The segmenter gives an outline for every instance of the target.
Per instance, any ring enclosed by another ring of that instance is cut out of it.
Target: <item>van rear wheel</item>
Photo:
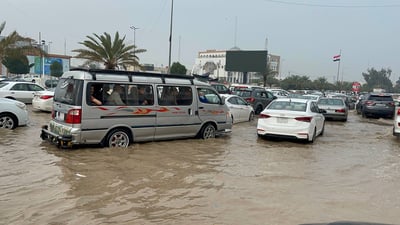
[[[216,130],[214,126],[211,124],[207,124],[201,129],[200,136],[202,139],[206,139],[215,138],[216,134]]]
[[[105,143],[106,147],[114,148],[115,147],[125,147],[125,148],[129,146],[130,142],[129,136],[127,132],[123,129],[114,129],[116,130],[112,130],[107,136],[106,141]]]

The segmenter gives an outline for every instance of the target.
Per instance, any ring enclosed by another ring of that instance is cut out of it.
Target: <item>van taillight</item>
[[[398,109],[397,110],[397,115],[400,115],[400,108]]]
[[[69,110],[65,117],[65,123],[74,124],[80,124],[81,122],[81,109],[73,109]]]
[[[313,117],[296,117],[295,120],[303,122],[311,122],[312,118]]]

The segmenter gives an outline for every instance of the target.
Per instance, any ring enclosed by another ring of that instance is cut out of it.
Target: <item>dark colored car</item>
[[[371,93],[366,96],[360,107],[361,109],[361,113],[363,117],[382,117],[393,118],[395,109],[395,104],[393,99],[391,95],[390,94],[380,93]]]
[[[253,108],[255,112],[255,114],[260,114],[269,103],[273,100],[277,98],[277,97],[272,94],[272,92],[267,91],[264,89],[259,88],[253,89],[250,88],[246,89],[241,89],[234,91],[234,95],[235,94],[243,98],[249,103],[250,103]]]
[[[230,89],[223,84],[219,83],[211,83],[211,86],[214,87],[219,94],[231,94],[231,93]]]

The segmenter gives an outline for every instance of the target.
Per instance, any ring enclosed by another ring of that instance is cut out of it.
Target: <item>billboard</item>
[[[266,72],[267,64],[268,51],[266,50],[248,51],[237,50],[233,51],[226,51],[226,63],[225,70],[235,72],[259,72],[264,73]]]

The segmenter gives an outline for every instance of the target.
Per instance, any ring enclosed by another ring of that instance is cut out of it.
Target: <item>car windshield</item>
[[[320,99],[318,103],[318,104],[323,105],[343,105],[343,100],[339,99]]]
[[[250,97],[251,95],[251,91],[241,90],[239,91],[235,91],[235,94],[241,97]]]
[[[369,98],[369,100],[378,101],[393,101],[393,98],[390,96],[381,96],[371,95]]]
[[[276,110],[280,110],[297,111],[306,111],[306,103],[298,102],[294,102],[278,101],[274,101],[276,102],[272,102],[268,107],[268,109]]]

